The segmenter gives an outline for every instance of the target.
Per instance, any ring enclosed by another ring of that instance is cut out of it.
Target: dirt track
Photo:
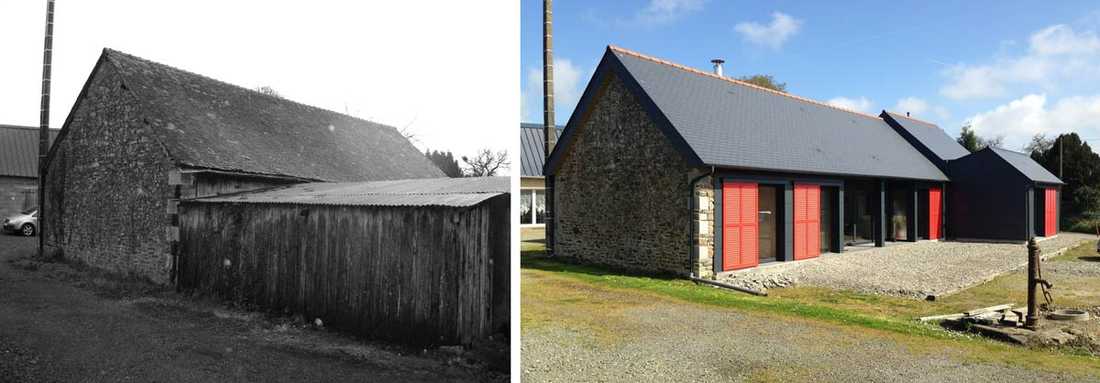
[[[441,351],[421,352],[382,345],[372,345],[343,336],[290,323],[276,323],[255,313],[218,309],[219,305],[192,301],[170,292],[157,292],[142,296],[111,296],[95,288],[98,282],[81,280],[81,274],[62,264],[36,264],[14,260],[33,251],[36,239],[2,235],[0,239],[0,382],[49,381],[158,381],[189,382],[238,381],[479,381],[508,379],[503,376],[472,367],[464,356]]]

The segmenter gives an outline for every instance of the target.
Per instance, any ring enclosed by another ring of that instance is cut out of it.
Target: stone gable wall
[[[110,65],[102,65],[73,115],[65,137],[57,142],[57,147],[49,164],[46,184],[45,239],[51,251],[60,251],[63,257],[116,273],[140,276],[158,283],[168,283],[170,268],[169,248],[166,231],[167,223],[166,201],[171,196],[166,177],[174,167],[161,146],[152,137],[152,129],[142,117],[132,94],[124,88],[120,78]]]
[[[694,267],[689,259],[692,249],[691,190],[688,185],[690,168],[679,152],[674,148],[618,77],[610,75],[602,92],[576,136],[556,175],[555,188],[557,229],[555,241],[555,253],[584,262],[639,272],[685,274]]]

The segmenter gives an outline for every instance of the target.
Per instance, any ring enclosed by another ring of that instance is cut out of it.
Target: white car
[[[2,231],[5,233],[16,233],[25,236],[34,236],[37,232],[37,227],[38,213],[37,209],[31,209],[8,217],[3,220],[2,227]]]

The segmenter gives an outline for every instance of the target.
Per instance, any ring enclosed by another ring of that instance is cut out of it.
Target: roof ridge
[[[903,115],[893,112],[887,110],[886,113],[890,114],[891,116],[895,116],[904,118],[915,121],[915,122],[922,123],[933,126],[934,127],[939,128],[938,124],[933,123],[925,120],[920,119],[906,115]]]
[[[729,77],[721,76],[684,65],[640,53],[613,45],[608,45],[608,49],[613,51],[678,69],[712,78],[724,80],[731,83],[762,91],[768,92],[803,102],[853,114],[872,119],[882,121],[880,117],[840,107],[804,97],[767,88]]]
[[[205,75],[170,65],[155,61],[117,50],[105,47],[103,50],[110,54],[115,54],[124,56],[144,62],[164,67],[191,75],[199,77],[233,87],[241,89],[248,92],[266,97],[274,98],[281,101],[300,106],[334,114],[361,121],[390,128],[397,132],[397,127],[386,124],[368,120],[362,118],[315,106],[296,101],[288,98],[266,94],[262,92]]]

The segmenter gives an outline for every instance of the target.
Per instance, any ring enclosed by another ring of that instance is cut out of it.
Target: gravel
[[[865,293],[890,295],[923,299],[932,296],[939,297],[957,292],[1026,266],[1027,251],[1025,246],[1018,244],[925,241],[914,243],[893,244],[888,247],[851,251],[840,254],[826,254],[814,260],[782,263],[731,273],[719,278],[726,283],[760,290],[795,285],[807,285],[852,290]],[[1057,237],[1039,242],[1044,257],[1051,257],[1082,242],[1094,239],[1092,235],[1073,233],[1061,233]],[[1053,263],[1046,263],[1043,268],[1049,268]]]
[[[986,363],[967,358],[967,351],[945,343],[941,348],[912,347],[903,340],[882,333],[797,319],[755,314],[657,299],[650,304],[630,309],[620,317],[628,322],[616,324],[624,335],[616,341],[598,341],[593,330],[560,326],[542,326],[524,330],[521,340],[522,380],[526,382],[570,382],[577,381],[626,382],[659,381],[727,382],[757,381],[884,382],[957,382],[1086,381],[1080,377],[1029,370],[1021,367]],[[1091,376],[1087,381],[1100,381]]]

